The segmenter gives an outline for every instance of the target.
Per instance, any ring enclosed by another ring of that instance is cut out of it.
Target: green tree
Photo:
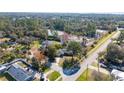
[[[50,59],[54,59],[54,58],[56,55],[57,50],[55,46],[54,45],[50,45],[49,47],[48,45],[48,56]]]
[[[108,62],[118,62],[119,58],[118,60],[120,53],[120,47],[116,44],[111,43],[111,44],[108,45],[107,50],[106,58]]]
[[[88,23],[87,26],[86,31],[86,35],[90,37],[95,37],[96,31],[96,25],[93,23]]]
[[[79,54],[77,53],[81,53],[82,49],[80,43],[73,41],[72,41],[68,43],[67,50],[72,51],[72,58],[73,60],[73,56]]]

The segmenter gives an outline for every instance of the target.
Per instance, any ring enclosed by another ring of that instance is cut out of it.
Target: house
[[[48,36],[54,36],[50,29],[48,29],[47,32],[48,32]]]
[[[57,56],[59,57],[62,56],[60,57],[65,56],[72,56],[73,55],[72,51],[68,51],[67,49],[59,49],[57,52]]]
[[[109,32],[106,30],[97,29],[96,32],[96,38],[99,38],[103,36]]]
[[[124,81],[124,72],[122,71],[118,71],[120,70],[113,69],[111,73],[111,74],[114,78],[115,81]]]
[[[19,81],[30,81],[35,79],[36,77],[35,76],[37,72],[37,71],[32,68],[32,65],[29,64],[22,59],[17,59],[9,63],[4,64],[0,66],[0,74],[2,74],[6,76],[6,75],[10,77],[14,80]]]
[[[48,40],[44,41],[42,43],[42,48],[44,49],[49,46],[53,44],[60,44],[61,46],[61,43],[57,41],[53,41]]]
[[[22,81],[33,80],[34,76],[34,72],[33,71],[29,69],[25,70],[17,64],[13,64],[7,69],[6,73],[8,73],[11,77],[17,81]]]

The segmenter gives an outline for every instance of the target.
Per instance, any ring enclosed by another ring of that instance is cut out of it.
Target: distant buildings
[[[107,33],[109,32],[106,30],[97,29],[96,32],[96,38],[99,38],[103,36]]]

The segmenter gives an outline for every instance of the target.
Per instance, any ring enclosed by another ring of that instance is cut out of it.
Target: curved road
[[[82,65],[81,63],[81,68],[76,74],[69,76],[67,76],[63,74],[61,74],[64,81],[74,81],[75,80],[86,70],[87,66],[87,65],[91,65],[92,64],[95,59],[96,61],[97,56],[98,58],[98,53],[105,50],[107,48],[108,44],[112,42],[111,40],[112,38],[116,38],[120,35],[120,31],[117,31],[112,37],[106,40],[106,42],[105,42],[97,49],[92,53],[84,60],[83,61]]]

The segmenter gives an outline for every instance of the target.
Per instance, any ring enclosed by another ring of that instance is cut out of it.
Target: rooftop
[[[19,81],[29,80],[33,75],[33,71],[29,71],[29,68],[27,71],[22,68],[17,64],[12,64],[8,69],[6,72],[12,77],[16,80]]]

